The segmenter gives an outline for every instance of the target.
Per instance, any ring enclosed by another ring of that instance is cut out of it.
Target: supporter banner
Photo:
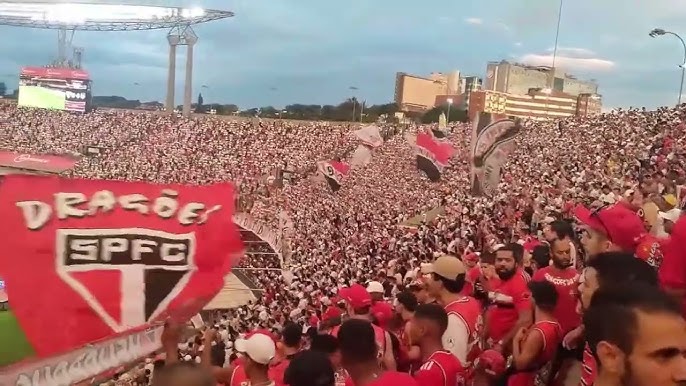
[[[130,342],[114,351],[131,346],[130,340],[141,342],[131,332],[157,325],[170,317],[186,320],[198,312],[221,289],[232,264],[242,253],[241,236],[232,222],[234,189],[229,183],[205,186],[157,185],[142,183],[12,175],[5,178],[0,189],[0,211],[3,215],[0,231],[4,236],[4,247],[0,253],[0,275],[5,281],[6,290],[11,301],[10,310],[0,312],[0,330],[11,333],[0,334],[0,366],[31,358],[35,361],[54,361],[56,357],[71,354],[89,344],[118,337]],[[59,365],[57,369],[67,384],[96,375],[101,369],[82,358],[75,370]],[[32,385],[56,385],[42,373],[31,375]],[[29,371],[34,361],[23,362],[11,368],[12,373]],[[112,364],[120,360],[98,355],[97,361]],[[10,368],[0,368],[0,377],[10,377]]]
[[[380,133],[379,127],[375,125],[369,125],[362,128],[354,132],[357,138],[365,145],[375,148],[380,146],[384,143]]]
[[[94,377],[98,377],[125,364],[135,361],[148,355],[161,348],[161,337],[164,326],[157,326],[93,344],[83,348],[72,351],[66,354],[12,366],[0,370],[0,385],[13,386],[65,386]]]
[[[283,255],[283,251],[287,250],[283,235],[278,231],[263,222],[256,219],[252,216],[246,213],[238,213],[233,216],[233,221],[242,228],[254,233],[256,235],[263,241],[267,243],[278,256],[283,267],[288,257]]]
[[[425,173],[430,180],[435,182],[440,180],[442,170],[449,162],[454,153],[454,148],[448,141],[439,141],[431,135],[426,133],[419,133],[416,138],[416,158],[417,168],[421,171]]]
[[[514,150],[516,137],[522,129],[519,120],[512,120],[501,114],[480,112],[474,123],[472,135],[471,169],[471,186],[472,194],[477,196],[484,195],[492,196],[495,191],[500,180],[500,169],[506,161],[508,155]]]
[[[77,164],[77,159],[66,156],[41,155],[0,151],[0,166],[25,169],[50,173],[60,173],[72,169]]]
[[[341,186],[344,177],[348,174],[350,167],[348,164],[341,162],[332,160],[330,161],[320,161],[317,163],[318,169],[324,176],[331,189],[335,192],[339,190]]]

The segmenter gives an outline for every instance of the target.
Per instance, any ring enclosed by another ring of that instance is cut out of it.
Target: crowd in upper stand
[[[0,136],[0,149],[45,154],[80,154],[88,144],[106,149],[100,156],[83,157],[69,175],[78,177],[198,184],[232,180],[239,188],[244,211],[278,229],[284,217],[294,225],[288,236],[291,253],[284,267],[274,255],[260,254],[245,257],[240,266],[255,268],[282,268],[291,272],[286,276],[280,271],[254,271],[250,274],[266,291],[256,303],[222,313],[216,322],[228,357],[236,354],[232,344],[239,335],[260,328],[278,333],[289,321],[316,328],[341,298],[340,291],[356,283],[380,282],[388,299],[421,282],[423,265],[446,253],[466,261],[515,242],[523,245],[527,252],[521,266],[535,272],[534,248],[550,238],[545,225],[554,220],[573,218],[578,204],[601,211],[619,203],[642,217],[644,233],[666,240],[671,227],[678,219],[680,188],[686,181],[686,106],[649,111],[633,109],[586,117],[572,117],[552,122],[525,121],[513,153],[509,155],[496,196],[476,198],[470,194],[470,125],[453,123],[446,131],[456,153],[439,182],[431,182],[417,170],[411,138],[428,126],[400,125],[389,131],[383,146],[373,150],[370,164],[350,170],[338,192],[332,192],[317,172],[316,161],[336,159],[347,161],[359,142],[353,133],[360,125],[342,123],[252,120],[234,121],[208,117],[187,119],[147,113],[101,111],[81,116],[62,112],[22,109],[5,105],[0,110],[5,127]],[[571,238],[578,268],[591,253],[577,235]],[[275,170],[291,170],[293,183],[274,183]],[[185,346],[186,359],[200,358],[200,353]]]

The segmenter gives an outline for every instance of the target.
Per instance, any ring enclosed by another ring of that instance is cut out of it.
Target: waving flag
[[[437,140],[431,134],[423,133],[419,133],[416,138],[416,160],[418,169],[426,174],[429,179],[434,182],[440,180],[441,173],[444,167],[447,166],[454,153],[454,148],[449,142]]]
[[[383,140],[380,134],[379,127],[375,125],[368,125],[354,132],[356,136],[364,145],[374,148],[381,146],[383,144]]]
[[[472,150],[471,154],[472,166],[471,179],[472,193],[477,196],[484,194],[490,196],[494,193],[499,183],[501,168],[506,161],[508,155],[515,149],[515,139],[521,130],[520,121],[508,119],[505,115],[481,112],[474,123],[472,138]]]
[[[0,312],[0,367],[0,385],[70,385],[142,357],[159,348],[162,322],[170,317],[186,320],[198,312],[222,287],[224,278],[242,251],[240,236],[232,220],[234,189],[229,183],[207,186],[156,185],[144,183],[86,180],[12,175],[5,178],[0,189],[0,212],[4,214],[0,229],[6,247],[0,251],[0,272],[9,300],[9,310]]]
[[[330,160],[332,161],[318,161],[318,169],[324,176],[331,189],[335,192],[339,190],[341,186],[342,182],[344,178],[348,174],[350,167],[348,164],[338,161]]]

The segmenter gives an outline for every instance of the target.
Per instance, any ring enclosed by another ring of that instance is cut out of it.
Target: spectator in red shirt
[[[674,225],[670,238],[664,245],[664,255],[662,263],[658,272],[660,284],[665,291],[679,301],[682,305],[683,314],[686,318],[686,217],[682,216]]]
[[[372,299],[371,313],[380,327],[386,329],[393,316],[393,307],[388,302],[384,301],[384,293],[385,291],[383,285],[377,281],[368,282],[367,289]]]
[[[350,378],[345,383],[350,386],[417,386],[415,381],[409,374],[392,371],[383,371],[377,358],[377,345],[375,341],[375,332],[370,323],[359,319],[349,319],[342,324],[337,335],[340,349],[342,364]]]
[[[419,345],[423,363],[414,376],[419,386],[450,386],[463,384],[465,370],[459,360],[450,352],[443,349],[442,337],[448,326],[448,315],[441,305],[434,304],[418,305],[410,324],[410,333],[412,341]]]
[[[536,271],[532,280],[541,281],[548,281],[554,285],[558,294],[558,300],[553,315],[560,324],[565,334],[580,325],[580,315],[576,312],[577,296],[577,291],[579,275],[578,271],[573,267],[571,257],[571,239],[565,238],[553,240],[551,246],[550,256],[553,264]]]
[[[534,305],[534,322],[532,326],[520,329],[513,340],[513,365],[512,369],[513,373],[508,380],[508,386],[529,386],[535,384],[549,384],[553,362],[553,358],[562,339],[563,335],[561,327],[554,315],[559,298],[558,293],[554,285],[547,280],[529,282],[528,288],[531,292]]]
[[[497,287],[489,293],[490,305],[486,313],[487,339],[494,350],[502,352],[509,352],[509,348],[516,332],[521,328],[529,326],[532,320],[531,310],[530,293],[527,287],[528,275],[524,273],[521,267],[524,251],[522,245],[511,243],[500,248],[496,252],[496,258],[495,265],[496,273],[501,281]]]
[[[418,346],[414,344],[411,340],[409,333],[410,322],[418,305],[417,299],[412,292],[405,291],[396,295],[396,304],[395,309],[401,319],[401,325],[397,334],[399,339],[400,347],[400,353],[397,366],[399,371],[407,372],[411,372],[419,367],[421,355]]]
[[[269,377],[269,364],[274,357],[276,352],[275,344],[272,337],[260,332],[254,332],[245,336],[245,338],[236,340],[235,345],[236,351],[242,355],[244,359],[243,365],[245,373],[247,379],[242,381],[249,381],[250,384],[259,384],[267,386],[275,385],[275,381]]]
[[[621,283],[640,283],[657,287],[657,277],[653,268],[643,260],[637,259],[630,253],[612,252],[599,254],[595,259],[591,260],[580,279],[579,292],[579,310],[583,313],[590,307],[592,298],[595,292],[600,288],[611,286]],[[590,386],[594,384],[597,371],[595,359],[587,343],[584,351],[581,380],[580,386]],[[577,342],[570,338],[568,334],[564,339],[565,346],[569,348],[576,347]]]
[[[448,315],[448,326],[443,337],[443,347],[453,353],[461,363],[466,363],[476,358],[478,345],[478,340],[482,323],[481,304],[472,297],[461,295],[466,279],[466,272],[464,264],[456,257],[448,255],[442,255],[426,268],[432,272],[427,281],[430,294],[436,298],[438,304],[444,307]]]
[[[593,385],[598,386],[628,385],[633,386],[681,386],[686,384],[686,320],[682,317],[679,305],[669,296],[655,287],[639,283],[630,283],[626,285],[601,288],[593,294],[591,303],[584,316],[587,342],[593,357],[597,359],[598,373]]]
[[[269,372],[270,378],[276,382],[277,386],[284,384],[284,374],[289,365],[290,361],[297,356],[300,352],[302,344],[302,329],[297,323],[289,322],[282,328],[282,338],[279,344],[281,349],[279,355],[271,362]]]

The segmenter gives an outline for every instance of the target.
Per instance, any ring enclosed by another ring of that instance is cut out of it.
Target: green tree
[[[240,110],[238,106],[234,104],[218,105],[220,104],[213,104],[212,107],[213,108],[217,110],[217,114],[222,115],[230,115],[235,113],[239,111]]]
[[[277,113],[280,111],[278,110],[272,106],[264,106],[259,109],[260,111],[260,117],[267,118],[274,118],[278,116]]]

